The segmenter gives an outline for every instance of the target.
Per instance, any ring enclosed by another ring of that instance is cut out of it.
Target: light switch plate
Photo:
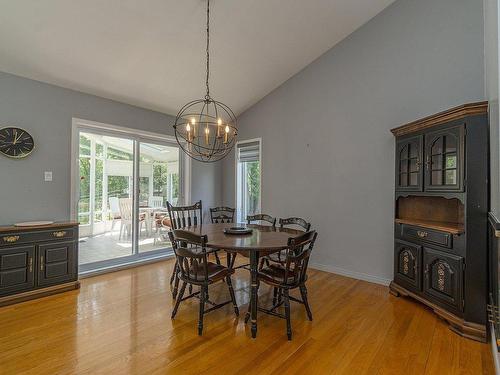
[[[44,174],[44,179],[46,182],[51,181],[52,181],[53,178],[52,171],[45,171]]]

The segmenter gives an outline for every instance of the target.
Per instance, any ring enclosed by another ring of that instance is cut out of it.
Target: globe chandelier
[[[227,105],[212,98],[210,94],[209,84],[210,70],[210,55],[209,51],[210,41],[210,0],[207,0],[206,23],[206,94],[204,98],[191,101],[184,105],[178,112],[173,126],[177,142],[183,151],[193,159],[203,162],[214,162],[223,159],[231,150],[236,142],[237,132],[237,119],[233,112]]]

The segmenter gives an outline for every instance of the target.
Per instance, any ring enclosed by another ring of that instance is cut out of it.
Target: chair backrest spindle
[[[169,202],[167,202],[167,208],[169,215],[169,217],[173,227],[172,229],[180,229],[182,228],[200,225],[202,224],[202,204],[201,200],[190,206],[174,206]],[[199,215],[200,220],[197,219]]]
[[[210,208],[211,221],[215,224],[218,223],[233,223],[234,219],[235,209],[230,207],[220,206],[222,207],[218,207]]]

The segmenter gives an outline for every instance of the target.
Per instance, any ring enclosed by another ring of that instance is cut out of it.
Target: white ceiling
[[[204,97],[205,51],[205,0],[89,0],[79,1],[57,0],[0,0],[0,71],[6,72],[167,113],[174,114],[186,101]],[[211,0],[211,55],[212,59],[211,92],[214,98],[226,103],[238,114],[255,103],[389,5],[392,0]]]

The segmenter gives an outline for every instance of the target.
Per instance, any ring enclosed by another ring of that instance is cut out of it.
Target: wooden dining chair
[[[299,217],[292,217],[288,218],[279,218],[279,228],[286,228],[303,230],[307,232],[311,229],[311,224],[304,219]],[[286,251],[282,251],[280,252],[271,254],[262,258],[260,263],[259,268],[263,268],[264,262],[268,267],[270,261],[282,264],[286,261]]]
[[[206,246],[208,239],[206,235],[200,236],[184,230],[177,229],[169,232],[169,236],[176,256],[178,267],[178,276],[182,283],[171,317],[174,319],[181,302],[189,298],[195,297],[199,298],[200,303],[199,308],[198,335],[202,335],[204,314],[224,306],[232,302],[235,315],[238,316],[239,312],[236,302],[234,290],[232,284],[231,276],[235,271],[220,264],[213,263],[208,261],[208,255]],[[227,283],[231,299],[225,302],[217,304],[209,300],[208,293],[208,287],[218,281],[222,281]],[[185,290],[187,285],[195,285],[200,287],[200,290],[194,293],[190,292],[188,296],[184,297]],[[212,305],[207,309],[205,308],[206,304]]]
[[[276,218],[273,217],[267,214],[257,214],[253,215],[248,215],[246,219],[247,220],[247,224],[258,224],[267,223],[271,224],[271,226],[275,227],[276,225]]]
[[[222,223],[234,223],[235,209],[227,206],[223,206],[221,207],[215,207],[210,209],[211,220],[213,224]],[[236,256],[237,258],[237,252],[231,251],[226,251],[226,255],[228,259],[228,263],[229,267],[234,269],[243,268],[248,268],[250,264],[244,264],[234,267]],[[216,251],[214,254],[216,258],[217,263],[220,264],[220,260]]]
[[[186,206],[173,206],[171,203],[167,201],[167,208],[169,215],[170,220],[172,224],[172,229],[178,229],[193,226],[202,225],[202,202],[201,200],[192,205]]]
[[[210,208],[211,221],[213,224],[222,223],[234,223],[234,221],[235,209],[230,207],[220,206],[222,207],[218,207]]]
[[[202,202],[201,200],[192,205],[184,206],[174,206],[167,200],[167,209],[171,226],[171,229],[175,230],[187,227],[202,225]],[[179,283],[178,272],[179,272],[177,258],[176,260],[170,280],[170,285],[173,298],[176,298]],[[190,293],[192,288],[190,284]],[[172,242],[172,248],[174,245]]]
[[[289,218],[280,218],[279,220],[279,224],[280,228],[284,228],[286,227],[294,229],[296,228],[305,230],[307,232],[309,231],[311,227],[311,223],[306,221],[305,219],[298,217],[291,217]]]
[[[316,231],[310,231],[300,236],[293,238],[289,238],[286,253],[286,260],[284,265],[272,263],[258,271],[258,280],[273,287],[276,294],[282,297],[276,303],[276,299],[273,300],[273,305],[270,309],[258,308],[258,310],[277,317],[286,319],[286,328],[288,340],[292,339],[292,333],[290,315],[290,301],[298,302],[304,305],[309,321],[313,319],[307,296],[307,289],[305,284],[307,280],[307,271],[309,259],[317,237]],[[301,295],[301,300],[291,296],[288,291],[299,288]],[[283,304],[285,307],[285,314],[280,314],[275,310]],[[249,313],[244,321],[248,321]]]

